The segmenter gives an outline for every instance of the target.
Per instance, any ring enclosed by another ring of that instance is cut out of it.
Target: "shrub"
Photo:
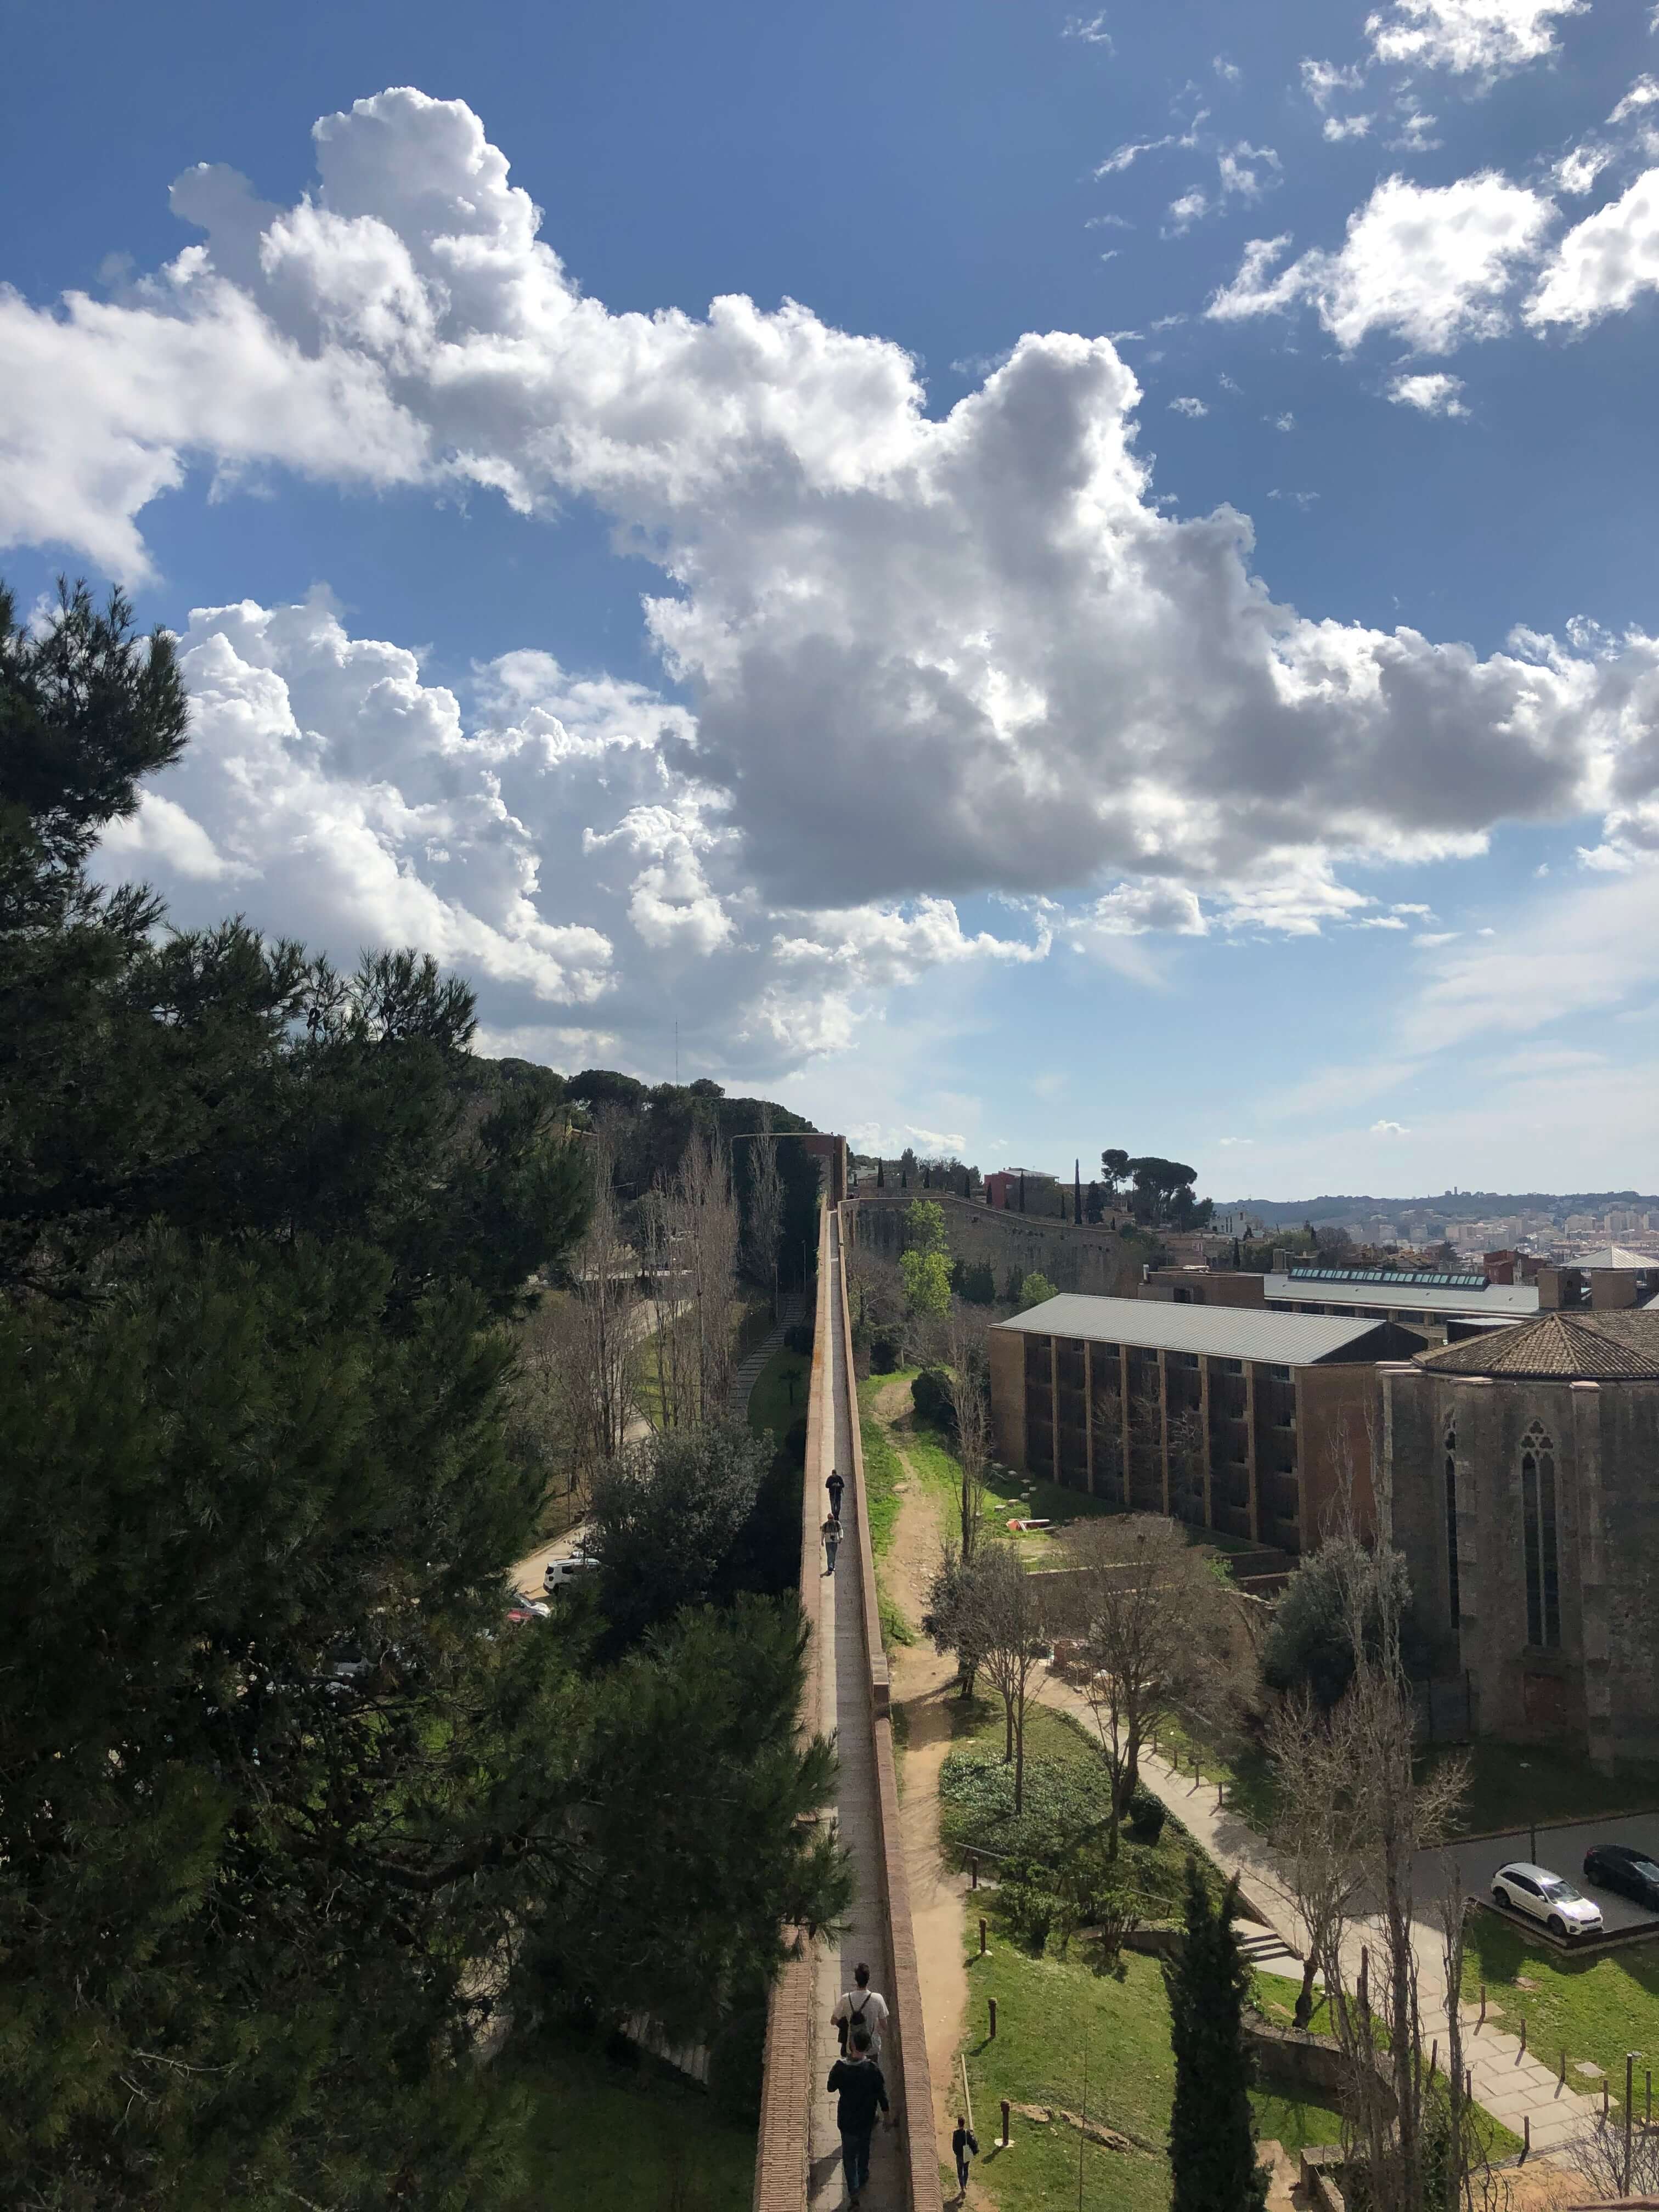
[[[951,1395],[951,1377],[946,1370],[934,1366],[923,1370],[912,1382],[911,1391],[915,1413],[920,1420],[951,1432],[954,1425]]]
[[[1131,1835],[1139,1841],[1155,1845],[1161,1836],[1166,1817],[1166,1808],[1161,1800],[1143,1788],[1138,1786],[1132,1797],[1126,1817],[1126,1824]]]
[[[872,1370],[876,1373],[892,1373],[902,1365],[902,1345],[898,1337],[890,1330],[878,1329],[872,1333],[870,1340]]]
[[[811,1358],[814,1342],[814,1328],[811,1322],[803,1322],[790,1326],[784,1333],[784,1345],[790,1352],[803,1358]]]
[[[1002,1869],[998,1899],[1000,1911],[1016,1936],[1040,1956],[1056,1919],[1065,1917],[1062,1899],[1051,1887],[1047,1871],[1024,1860],[1010,1860]]]

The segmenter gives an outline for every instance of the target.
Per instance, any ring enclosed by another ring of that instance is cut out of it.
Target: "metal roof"
[[[1659,1255],[1639,1253],[1627,1248],[1611,1244],[1557,1263],[1561,1268],[1587,1271],[1649,1272],[1659,1267]]]
[[[1413,1286],[1403,1281],[1383,1285],[1352,1281],[1321,1281],[1294,1279],[1286,1273],[1267,1274],[1263,1291],[1269,1304],[1340,1304],[1373,1310],[1379,1315],[1414,1312],[1462,1316],[1479,1319],[1510,1316],[1534,1317],[1540,1309],[1537,1285],[1487,1285],[1478,1291]]]
[[[1001,1329],[1288,1365],[1305,1365],[1328,1359],[1379,1326],[1377,1321],[1278,1313],[1264,1309],[1182,1304],[1170,1302],[1064,1293],[995,1326]]]

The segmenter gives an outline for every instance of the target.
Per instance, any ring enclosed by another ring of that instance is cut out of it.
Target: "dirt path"
[[[965,1878],[945,1866],[939,1842],[939,1779],[953,1735],[950,1707],[956,1684],[956,1664],[925,1640],[892,1650],[892,1697],[906,1714],[908,1733],[902,1773],[901,1820],[941,2164],[950,2165],[950,2137],[960,2100],[956,2055],[964,2034],[969,1992],[964,1953]],[[939,1557],[942,1502],[920,1480],[905,1450],[903,1420],[909,1408],[908,1385],[897,1382],[880,1393],[872,1409],[889,1433],[904,1468],[905,1485],[892,1541],[881,1569],[884,1587],[917,1633],[927,1589]],[[969,2204],[994,2212],[994,2199],[970,2185]]]

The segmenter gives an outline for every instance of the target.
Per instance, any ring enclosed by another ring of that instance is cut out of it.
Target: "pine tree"
[[[1253,2116],[1248,2095],[1254,2069],[1243,2033],[1242,2015],[1250,1978],[1231,1923],[1237,1903],[1237,1881],[1231,1881],[1219,1904],[1213,1903],[1195,1856],[1188,1856],[1183,1940],[1173,1962],[1164,1967],[1176,2075],[1170,2135],[1173,2212],[1264,2212],[1268,2171],[1256,2163]]]
[[[884,1159],[878,1158],[877,1170],[876,1188],[878,1191],[884,1189]]]

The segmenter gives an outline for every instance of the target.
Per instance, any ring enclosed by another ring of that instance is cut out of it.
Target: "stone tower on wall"
[[[1608,1766],[1618,1759],[1659,1759],[1659,1310],[1555,1312],[1382,1369],[1384,1486],[1395,1541],[1407,1560],[1419,1620],[1431,1640],[1439,1673],[1468,1673],[1476,1735],[1559,1744]]]

